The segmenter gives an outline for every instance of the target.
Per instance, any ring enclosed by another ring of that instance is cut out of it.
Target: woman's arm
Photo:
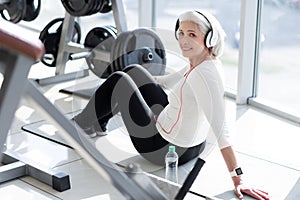
[[[243,183],[242,176],[233,176],[232,179],[235,188],[235,192],[239,199],[241,199],[243,198],[243,194],[241,193],[244,193],[255,198],[255,199],[264,200],[270,199],[269,198],[268,193],[261,190],[252,188],[247,186]],[[230,172],[234,170],[238,165],[234,150],[233,150],[232,146],[229,146],[222,149],[221,148],[221,152],[226,164],[229,171]]]
[[[234,169],[238,167],[237,160],[233,149],[232,146],[229,146],[222,149],[221,150],[222,155],[224,159],[229,172],[233,171]],[[234,183],[234,185],[237,185],[241,183],[241,176],[237,176],[239,177],[232,177],[232,179]]]

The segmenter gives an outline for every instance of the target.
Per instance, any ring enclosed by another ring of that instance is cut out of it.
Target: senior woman
[[[225,34],[217,19],[207,12],[187,11],[180,15],[175,28],[175,33],[183,56],[188,59],[189,64],[179,71],[168,75],[152,77],[145,69],[138,65],[127,66],[123,71],[114,72],[99,87],[91,98],[87,105],[80,114],[73,118],[88,134],[94,134],[94,129],[104,129],[109,119],[115,114],[120,112],[132,142],[137,151],[146,159],[156,164],[164,165],[164,157],[169,145],[174,145],[179,156],[179,166],[198,156],[204,149],[206,139],[211,133],[215,136],[233,182],[236,195],[241,199],[245,193],[257,199],[269,199],[268,194],[260,190],[249,187],[243,184],[242,171],[238,164],[232,144],[231,131],[228,127],[226,119],[222,70],[222,64],[218,58],[222,55]]]

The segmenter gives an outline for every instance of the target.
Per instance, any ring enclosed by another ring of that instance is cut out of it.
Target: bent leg
[[[122,75],[117,84],[116,84],[112,93],[112,100],[116,102],[118,109],[121,113],[122,118],[130,137],[133,144],[136,149],[143,157],[152,162],[158,164],[164,163],[164,159],[165,149],[168,145],[170,143],[163,139],[156,128],[156,123],[153,117],[154,114],[147,104],[137,86],[130,76],[124,73],[119,73],[116,74]],[[157,156],[158,153],[161,156]],[[153,95],[155,96],[155,92]]]
[[[81,122],[82,126],[88,127],[88,126],[100,124],[101,127],[104,128],[108,121],[113,115],[119,111],[116,107],[116,102],[112,103],[111,100],[111,94],[114,89],[115,85],[118,81],[120,77],[117,77],[116,73],[120,75],[120,72],[116,72],[109,76],[106,80],[97,90],[91,98],[89,102],[83,111],[79,115],[74,118]],[[151,74],[145,69],[139,65],[130,65],[124,69],[124,72],[128,74],[133,81],[135,89],[140,91],[142,97],[152,112],[158,115],[162,110],[168,103],[167,95],[163,90],[153,79]],[[122,95],[121,93],[127,91],[125,89],[119,93]],[[104,95],[104,99],[100,98]],[[97,104],[94,103],[97,102]]]
[[[140,92],[149,107],[151,108],[152,112],[158,115],[167,104],[168,106],[168,99],[167,95],[163,89],[156,82],[153,78],[151,74],[144,68],[141,66],[137,64],[134,64],[127,66],[123,71],[129,75],[133,80],[139,89]]]

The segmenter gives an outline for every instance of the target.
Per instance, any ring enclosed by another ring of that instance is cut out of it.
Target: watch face
[[[236,171],[236,173],[238,176],[243,174],[243,173],[241,169],[242,168],[237,168]]]

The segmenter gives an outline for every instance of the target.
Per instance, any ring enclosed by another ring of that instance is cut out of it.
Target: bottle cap
[[[169,151],[171,152],[175,152],[175,146],[169,146]]]

